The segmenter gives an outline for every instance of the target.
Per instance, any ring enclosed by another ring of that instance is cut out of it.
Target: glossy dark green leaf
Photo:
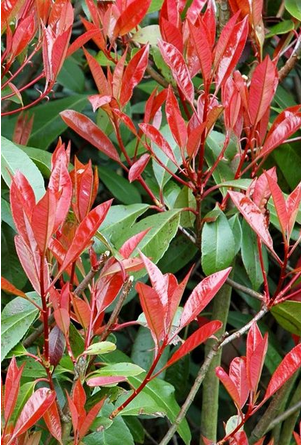
[[[57,79],[58,83],[68,90],[70,90],[76,93],[83,93],[85,86],[85,77],[83,72],[73,57],[68,57],[65,61],[61,69]]]
[[[20,264],[16,251],[14,242],[14,238],[16,234],[14,230],[9,226],[5,223],[2,224],[1,239],[2,246],[1,253],[1,257],[2,261],[1,268],[1,274],[10,282],[17,288],[22,289],[26,282],[27,282],[27,278]]]
[[[192,261],[198,251],[196,247],[187,241],[186,235],[181,234],[172,240],[172,241],[167,251],[159,263],[158,266],[163,273],[171,273],[175,274],[177,272],[191,261]]]
[[[265,37],[266,39],[274,36],[277,35],[285,34],[293,30],[294,28],[294,23],[290,20],[285,20],[271,27]]]
[[[119,175],[112,170],[99,166],[99,175],[100,181],[104,183],[105,185],[115,198],[124,204],[135,204],[141,202],[141,198],[140,194],[134,184],[130,184],[127,179]]]
[[[277,321],[283,328],[292,333],[298,336],[301,336],[301,302],[297,301],[289,301],[289,300],[273,307],[272,306],[271,312]]]
[[[285,0],[285,7],[288,12],[295,18],[300,21],[301,21],[301,5],[299,1],[300,0]]]

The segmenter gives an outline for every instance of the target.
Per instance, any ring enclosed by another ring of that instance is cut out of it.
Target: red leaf
[[[189,71],[181,54],[176,47],[169,43],[159,40],[158,45],[163,58],[165,62],[171,70],[174,77],[178,85],[188,102],[193,103],[194,97],[194,87],[191,80],[190,76]]]
[[[125,258],[129,258],[130,256],[134,251],[145,236],[149,231],[151,229],[149,228],[133,236],[126,241],[119,250],[120,254]]]
[[[100,401],[95,405],[94,405],[88,413],[80,427],[79,434],[80,438],[82,438],[86,435],[89,430],[91,425],[101,409],[105,401],[105,397],[104,399]],[[111,378],[113,377],[108,377]]]
[[[79,225],[75,233],[72,243],[67,252],[63,263],[61,267],[60,272],[61,273],[67,268],[69,264],[75,261],[83,251],[87,248],[96,232],[105,218],[113,200],[109,200],[99,205],[90,212]]]
[[[267,155],[280,145],[288,138],[298,130],[300,129],[301,125],[301,113],[299,113],[300,105],[288,108],[280,113],[274,121],[272,126],[269,131],[262,149],[257,159]]]
[[[31,132],[32,130],[34,118],[34,113],[30,118],[27,113],[23,114],[23,112],[21,112],[18,117],[15,125],[13,137],[13,141],[17,144],[23,145],[26,146],[30,137]]]
[[[140,255],[143,261],[145,267],[150,278],[151,283],[153,288],[160,299],[165,312],[161,313],[161,317],[165,318],[166,314],[166,310],[168,303],[168,275],[163,275],[159,268],[147,257],[140,251]]]
[[[121,111],[119,109],[113,108],[112,111],[115,115],[117,115],[120,120],[126,125],[133,134],[137,136],[137,131],[133,122],[131,119],[131,118]]]
[[[230,191],[229,194],[231,198],[235,205],[248,223],[254,231],[268,248],[273,251],[273,244],[272,239],[266,226],[265,218],[258,207],[247,197],[240,192],[236,192]]]
[[[133,164],[132,165],[129,171],[128,177],[129,181],[129,182],[133,182],[135,180],[140,177],[141,173],[142,174],[148,163],[150,158],[150,155],[148,154],[144,154]]]
[[[136,53],[132,58],[128,64],[123,75],[119,101],[119,102],[122,109],[128,102],[132,96],[133,91],[136,86],[142,79],[146,69],[148,61],[149,49],[149,45],[146,45]]]
[[[187,153],[189,157],[192,157],[197,155],[198,150],[200,146],[200,142],[204,131],[206,128],[206,123],[204,122],[192,130],[189,135],[187,145]]]
[[[163,17],[161,17],[159,22],[161,34],[164,41],[170,43],[177,48],[180,53],[183,53],[183,38],[181,33],[177,27],[171,22],[167,20]]]
[[[56,322],[60,330],[66,335],[68,335],[69,328],[70,324],[70,318],[69,313],[66,309],[62,308],[59,308],[55,310],[53,314]]]
[[[89,52],[84,49],[83,50],[86,58],[88,62],[89,67],[96,85],[99,92],[101,96],[111,96],[112,92],[102,68],[101,65],[97,62],[95,58],[89,54]]]
[[[73,401],[70,397],[68,393],[66,393],[68,403],[70,411],[72,423],[74,431],[74,434],[75,436],[78,431],[78,429],[79,415],[77,411],[77,409]]]
[[[275,180],[267,173],[265,173],[273,199],[273,200],[278,218],[283,236],[285,238],[287,231],[289,220],[289,215],[287,211],[286,204],[283,194],[280,188]]]
[[[116,23],[114,30],[114,37],[121,36],[125,35],[138,25],[142,20],[146,14],[148,10],[152,0],[146,0],[142,2],[139,0],[132,0],[122,12]]]
[[[157,94],[157,88],[155,88],[147,100],[145,106],[145,110],[144,114],[143,123],[150,123],[154,118],[156,114],[160,109],[166,99],[167,95],[167,89],[162,90],[162,91]]]
[[[239,395],[239,408],[242,409],[246,402],[249,394],[248,381],[247,377],[246,362],[245,357],[237,357],[232,360],[230,365],[229,372],[229,376],[232,381],[236,387]]]
[[[196,318],[196,317],[207,305],[212,299],[224,283],[231,271],[231,267],[224,270],[215,273],[207,277],[198,284],[193,291],[184,306],[179,329],[180,330]]]
[[[208,0],[207,7],[205,12],[203,15],[201,20],[205,26],[207,38],[209,43],[211,47],[213,47],[215,43],[216,31],[216,17],[215,4],[213,0]]]
[[[3,0],[1,3],[1,26],[2,32],[6,29],[6,25],[10,23],[10,21],[14,19],[14,18],[18,12],[19,9],[21,8],[22,4],[19,0]]]
[[[172,356],[165,365],[163,369],[170,366],[183,357],[188,354],[197,347],[204,342],[222,327],[222,323],[216,320],[208,323],[201,327],[190,336],[179,348]]]
[[[123,376],[101,376],[99,377],[93,377],[87,380],[87,382],[86,382],[88,386],[92,387],[112,385],[116,383],[122,382],[127,380],[127,378]]]
[[[271,193],[268,182],[266,174],[267,173],[277,182],[277,178],[276,167],[274,167],[270,169],[265,173],[261,174],[255,181],[255,186],[253,182],[252,183],[249,188],[250,189],[251,189],[253,202],[255,203],[260,210],[264,210],[265,204],[266,206],[267,201],[271,195]],[[252,192],[252,188],[254,189],[253,192]]]
[[[86,166],[82,165],[75,157],[74,180],[74,188],[75,202],[73,202],[73,208],[76,215],[78,221],[82,221],[89,212],[93,204],[95,197],[95,189],[98,190],[98,180],[97,169],[95,172],[95,177],[93,177],[93,173],[92,169],[91,160]]]
[[[301,199],[301,183],[298,184],[298,185],[287,198],[286,205],[287,212],[289,219],[287,231],[288,231],[288,238],[290,238],[291,233],[294,226],[298,211],[300,207]]]
[[[249,331],[247,338],[247,355],[246,359],[247,373],[250,391],[256,392],[263,366],[268,345],[268,335],[266,334],[263,338],[258,327],[254,322]]]
[[[270,104],[275,92],[278,80],[277,77],[277,72],[274,63],[270,60],[269,56],[266,56],[265,60],[258,65],[255,69],[252,77],[251,82],[249,93],[249,113],[251,124],[256,125],[261,120]]]
[[[52,365],[56,367],[62,358],[65,347],[65,340],[63,332],[67,332],[69,330],[61,330],[58,323],[57,322],[58,326],[54,326],[49,335],[49,353],[51,366]],[[66,309],[56,309],[58,310],[54,311],[57,315],[55,318],[59,318],[62,319],[63,317],[62,316],[58,316],[58,312],[66,311],[68,315],[68,319],[69,319],[69,315]]]
[[[18,419],[11,438],[15,438],[22,434],[31,428],[45,413],[54,401],[56,396],[54,392],[51,391],[47,388],[40,388],[32,394],[32,395],[25,404]]]
[[[114,301],[121,289],[124,282],[121,273],[103,277],[101,277],[97,282],[97,286],[95,291],[95,295],[97,307],[98,312],[101,313]]]
[[[91,103],[92,107],[94,113],[100,108],[110,103],[112,99],[112,97],[107,95],[103,95],[97,94],[98,95],[93,95],[88,97],[89,102]]]
[[[164,152],[165,155],[177,166],[177,162],[173,153],[172,149],[169,144],[166,140],[157,129],[153,125],[142,123],[144,124],[139,124],[139,126],[145,135]]]
[[[77,322],[81,324],[85,329],[87,329],[90,323],[91,319],[91,310],[89,305],[86,301],[79,299],[81,298],[76,297],[71,294],[71,298],[74,311],[76,315]],[[64,313],[66,313],[66,310],[64,310]]]
[[[86,412],[84,408],[86,401],[86,394],[80,379],[78,379],[75,384],[72,396],[72,399],[76,407],[77,411],[79,415],[79,429],[81,424],[81,423],[84,419],[86,415]]]
[[[159,297],[154,289],[144,283],[138,282],[136,285],[136,289],[139,295],[140,301],[141,306],[146,318],[148,326],[150,330],[156,344],[159,345],[160,340],[164,339],[165,331],[165,323],[164,316],[162,316],[165,312],[164,307]]]
[[[171,87],[169,87],[167,97],[165,108],[167,120],[169,126],[174,138],[176,142],[180,148],[184,148],[186,145],[188,136],[185,122],[182,117],[178,103],[176,98]]]
[[[188,281],[192,270],[192,267],[180,284],[179,285],[176,278],[174,275],[170,274],[167,275],[169,279],[168,284],[168,305],[167,318],[166,316],[167,321],[167,325],[171,330],[173,320],[182,297]]]
[[[55,400],[45,413],[43,417],[44,420],[48,430],[53,437],[61,444],[62,444],[62,431],[60,417],[56,401]]]
[[[22,291],[18,289],[11,283],[3,277],[1,277],[1,289],[8,293],[22,297],[26,299],[28,299],[27,298],[26,294]]]
[[[3,400],[4,406],[4,419],[6,423],[9,420],[14,410],[17,400],[19,392],[20,386],[20,382],[23,370],[25,363],[22,364],[18,369],[15,357],[13,357],[8,368],[5,384],[4,396]]]
[[[189,26],[189,30],[191,39],[199,60],[201,68],[202,76],[204,80],[204,83],[208,85],[209,80],[210,81],[212,62],[212,54],[209,42],[207,36],[206,29],[201,20],[198,27],[195,26],[188,22]]]
[[[118,61],[116,65],[113,73],[112,86],[113,93],[113,97],[118,100],[120,96],[120,91],[121,91],[123,75],[126,62],[127,52],[127,47],[124,52]]]
[[[110,158],[120,163],[121,162],[117,151],[113,144],[110,140],[100,129],[94,122],[82,114],[72,110],[66,110],[60,113],[60,114],[65,123],[76,132],[83,138],[89,142]]]
[[[42,199],[38,202],[33,211],[32,218],[32,226],[37,244],[42,255],[44,255],[49,243],[51,237],[55,230],[54,224],[55,224],[56,211],[57,207],[57,197],[49,188],[46,192],[46,193]]]
[[[246,16],[241,22],[236,23],[239,15],[237,12],[228,22],[223,29],[215,49],[214,58],[214,70],[216,73],[216,92],[220,87],[221,85],[225,83],[237,64],[240,58],[246,42],[248,34],[248,21]]]
[[[264,399],[271,397],[278,389],[282,387],[287,380],[301,367],[301,344],[299,344],[290,351],[284,358],[272,376],[267,389],[265,395]]]
[[[17,57],[26,47],[28,47],[30,42],[33,38],[35,34],[36,30],[36,24],[35,15],[33,11],[29,15],[19,22],[13,36],[11,52],[11,58]]]
[[[221,381],[229,394],[237,406],[240,407],[240,396],[238,392],[238,390],[235,384],[225,371],[221,367],[217,367],[215,371],[217,376]]]
[[[72,43],[69,47],[66,56],[67,59],[70,56],[89,41],[92,38],[97,36],[98,37],[102,37],[101,30],[91,23],[90,22],[91,28],[89,30],[82,34],[75,40]]]

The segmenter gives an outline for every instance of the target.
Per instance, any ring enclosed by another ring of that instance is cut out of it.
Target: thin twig
[[[168,431],[164,437],[161,441],[159,445],[167,445],[177,430],[179,425],[185,417],[189,408],[191,405],[206,375],[213,359],[221,348],[227,344],[238,338],[248,331],[252,324],[257,321],[264,317],[264,315],[268,312],[268,308],[264,305],[260,311],[256,315],[253,319],[239,330],[231,335],[229,335],[225,338],[212,347],[199,371],[194,383],[177,417]]]
[[[295,66],[301,56],[301,35],[298,36],[297,42],[293,51],[291,55],[284,65],[279,71],[279,82],[282,82],[287,76],[290,72]]]
[[[266,431],[267,432],[271,430],[278,425],[278,424],[283,422],[284,421],[297,411],[300,410],[301,410],[301,401],[298,402],[289,408],[280,415],[273,420]]]

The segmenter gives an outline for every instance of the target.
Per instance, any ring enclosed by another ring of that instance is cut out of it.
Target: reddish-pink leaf
[[[15,144],[27,145],[32,130],[34,118],[34,113],[30,118],[27,113],[23,114],[23,112],[21,112],[18,117],[15,125],[13,137],[13,142],[17,143]]]
[[[26,299],[28,299],[27,298],[26,294],[22,291],[18,289],[11,283],[3,277],[1,277],[1,289],[8,293],[22,297]]]
[[[265,156],[272,152],[275,148],[282,144],[283,142],[293,134],[301,127],[301,120],[300,105],[288,108],[280,113],[275,120],[266,138],[265,142],[258,158]]]
[[[29,15],[19,22],[16,28],[15,32],[13,36],[12,45],[11,51],[12,57],[16,57],[27,47],[28,47],[30,42],[33,38],[35,34],[36,30],[36,24],[35,15],[33,10]]]
[[[106,77],[101,66],[96,60],[94,57],[89,54],[89,52],[84,49],[84,53],[89,65],[89,67],[96,85],[99,92],[101,96],[111,96],[112,94],[111,89],[109,85]]]
[[[230,19],[223,29],[215,49],[214,58],[214,70],[216,73],[216,92],[221,85],[225,83],[236,66],[240,58],[246,42],[248,34],[248,21],[246,16],[240,23],[236,23],[239,15],[239,12]]]
[[[32,218],[32,226],[34,233],[35,238],[42,256],[48,247],[49,241],[55,229],[54,225],[55,221],[57,205],[57,198],[55,193],[53,193],[51,189],[47,189],[46,193],[42,199],[38,202],[33,211]]]
[[[75,384],[73,390],[72,399],[75,405],[80,418],[79,421],[79,428],[81,421],[85,418],[86,414],[85,408],[84,408],[86,401],[86,394],[80,379],[78,379]]]
[[[193,0],[187,11],[187,16],[186,14],[187,19],[193,23],[195,23],[195,22],[200,15],[203,8],[207,1],[205,0]]]
[[[139,258],[128,258],[121,261],[116,262],[105,270],[103,269],[100,276],[103,277],[111,275],[118,273],[122,271],[133,272],[139,270],[143,268],[143,263],[141,259]]]
[[[264,337],[260,343],[256,346],[251,355],[247,357],[247,370],[250,390],[256,392],[261,375],[264,362],[267,350],[268,344],[268,334],[266,333]]]
[[[87,247],[91,242],[91,240],[105,218],[113,200],[109,200],[99,205],[90,212],[79,225],[75,233],[72,243],[67,252],[63,263],[61,267],[60,272],[61,273],[67,268],[69,264],[77,260],[79,256]]]
[[[171,70],[174,77],[178,85],[188,102],[193,103],[194,97],[194,89],[189,72],[189,71],[181,53],[180,53],[176,47],[169,43],[165,42],[161,40],[158,44],[160,51],[165,62]]]
[[[286,202],[286,206],[287,212],[289,219],[287,231],[288,233],[288,238],[290,238],[291,233],[293,229],[298,212],[301,202],[301,183],[298,184],[298,185],[288,197]]]
[[[157,88],[155,88],[147,100],[145,106],[145,110],[143,122],[146,123],[150,123],[154,118],[157,113],[160,109],[166,99],[167,95],[167,89],[162,90],[162,91],[157,94]]]
[[[282,387],[287,380],[301,367],[301,344],[299,344],[291,350],[284,358],[272,376],[267,388],[264,399],[271,397],[278,389]]]
[[[13,357],[8,368],[5,384],[4,396],[3,400],[4,406],[4,419],[6,423],[9,420],[14,410],[17,400],[20,387],[20,382],[23,370],[25,363],[23,363],[18,369],[15,357]]]
[[[122,12],[116,23],[114,30],[114,37],[121,36],[125,35],[138,25],[142,20],[147,12],[151,3],[151,0],[146,0],[142,2],[139,0],[134,0],[129,2],[126,8]]]
[[[98,377],[93,377],[87,380],[87,385],[91,387],[113,385],[117,383],[122,382],[127,380],[127,378],[123,376],[100,376]]]
[[[74,41],[72,43],[69,47],[67,52],[66,57],[67,58],[88,42],[91,38],[96,37],[102,37],[101,30],[91,23],[91,29],[82,34]]]
[[[200,143],[203,133],[206,128],[206,123],[204,122],[199,125],[191,131],[188,138],[187,147],[187,153],[189,157],[192,157],[197,155],[199,147],[200,147]]]
[[[70,397],[68,393],[66,393],[68,403],[70,411],[72,423],[74,431],[74,434],[76,434],[78,430],[79,416],[77,409],[73,401]]]
[[[198,27],[195,26],[188,22],[189,24],[190,37],[198,57],[200,63],[202,75],[206,85],[210,81],[212,62],[212,54],[209,42],[207,36],[206,29],[201,20]]]
[[[267,177],[265,173],[262,173],[255,181],[255,186],[252,181],[252,183],[248,190],[250,189],[250,190],[252,194],[251,196],[253,201],[257,206],[260,210],[264,210],[265,204],[266,206],[267,201],[271,195],[271,193],[268,182]],[[267,173],[277,182],[277,178],[276,167],[274,167],[265,172]]]
[[[105,154],[110,158],[120,163],[121,162],[117,151],[113,144],[110,140],[100,129],[95,123],[84,115],[75,111],[71,110],[66,110],[60,113],[60,114],[65,123],[77,133]]]
[[[86,329],[87,329],[90,323],[91,319],[91,310],[89,304],[85,301],[77,297],[73,296],[73,294],[71,294],[71,298],[73,307],[76,317],[77,321]],[[65,309],[63,313],[67,314]]]
[[[168,302],[168,275],[163,275],[159,268],[147,257],[140,251],[140,255],[143,261],[145,267],[150,278],[151,283],[153,288],[160,299],[165,312],[161,314],[161,318],[166,316],[166,310]]]
[[[132,165],[129,171],[128,177],[129,181],[129,182],[133,182],[135,180],[140,177],[141,173],[142,174],[148,163],[150,158],[150,155],[148,154],[144,154],[133,164]]]
[[[185,122],[181,114],[179,106],[176,98],[171,88],[169,86],[165,108],[167,120],[171,131],[176,142],[180,148],[184,148],[186,145],[188,136]]]
[[[121,91],[123,75],[126,62],[127,52],[127,47],[124,52],[118,61],[116,65],[113,73],[112,86],[113,93],[113,97],[118,100],[120,96],[120,91]]]
[[[17,172],[12,179],[10,191],[10,199],[12,215],[15,225],[19,234],[23,237],[25,241],[29,243],[28,238],[27,230],[25,220],[25,215],[27,216],[27,220],[30,221],[32,216],[32,212],[36,205],[34,192],[26,177],[20,172]]]
[[[121,272],[113,275],[102,277],[97,281],[97,286],[95,291],[95,295],[97,307],[98,312],[101,313],[114,301],[121,289],[124,282]]]
[[[248,381],[247,376],[246,365],[246,361],[245,357],[235,357],[232,361],[230,365],[229,372],[229,376],[232,381],[236,387],[239,395],[239,408],[242,409],[246,402],[249,394]]]
[[[289,220],[289,215],[286,208],[286,203],[282,192],[276,181],[267,173],[265,173],[273,199],[274,204],[280,225],[283,236],[284,237],[286,236]]]
[[[72,26],[70,26],[67,30],[58,36],[57,37],[54,42],[52,50],[52,54],[51,61],[52,67],[53,79],[54,81],[57,77],[61,69],[67,54],[68,46],[70,39],[72,30]]]
[[[130,256],[134,251],[145,236],[149,231],[151,229],[149,228],[133,236],[126,241],[119,250],[120,254],[125,258],[129,258]]]
[[[235,205],[248,223],[254,231],[268,248],[273,251],[273,244],[272,239],[266,226],[266,221],[264,216],[260,210],[250,199],[240,192],[236,192],[230,191],[229,194],[231,198]]]
[[[89,161],[88,165],[84,166],[78,168],[78,162],[76,158],[74,173],[75,185],[74,183],[76,201],[73,206],[75,213],[79,221],[82,221],[89,212],[92,206],[93,202],[95,198],[94,193],[94,181],[92,168],[91,161]],[[98,178],[96,175],[97,186],[98,188]]]
[[[54,326],[49,335],[49,351],[50,361],[51,365],[56,366],[57,366],[61,359],[63,355],[65,347],[65,338],[63,332],[67,332],[69,330],[61,330],[58,323],[57,322],[57,326]],[[56,315],[55,319],[59,318],[60,320],[64,317],[58,315],[58,311],[65,311],[68,313],[65,309],[58,309],[55,311]],[[68,319],[69,319],[69,315],[68,314]]]
[[[80,438],[82,438],[86,435],[89,430],[91,425],[101,409],[105,401],[105,398],[104,398],[91,408],[91,409],[87,414],[85,418],[80,427],[79,434]]]
[[[62,429],[61,424],[60,417],[56,401],[55,400],[45,413],[43,417],[44,420],[48,430],[53,437],[61,444],[62,444]]]
[[[3,0],[1,3],[1,28],[3,32],[6,28],[7,24],[9,24],[11,20],[15,17],[22,5],[22,1],[21,3],[20,0]]]
[[[183,53],[183,37],[180,31],[176,25],[162,17],[161,18],[159,24],[160,25],[160,29],[163,40],[169,43],[170,43],[178,49],[180,53]]]
[[[53,314],[56,322],[60,330],[66,335],[68,335],[69,328],[70,324],[70,318],[69,313],[66,309],[62,308],[59,308],[55,310]]]
[[[191,273],[192,267],[180,284],[179,285],[176,278],[173,274],[168,274],[168,309],[166,318],[167,322],[167,326],[171,329],[173,320],[185,289]]]
[[[196,318],[196,317],[207,305],[212,299],[224,283],[226,280],[231,270],[231,267],[224,270],[215,273],[207,277],[198,284],[193,291],[184,306],[179,329],[180,330]]]
[[[202,17],[202,21],[205,27],[207,38],[209,43],[211,47],[213,47],[215,43],[216,31],[216,15],[215,4],[213,0],[208,0],[207,7]]]
[[[215,333],[222,327],[222,323],[216,320],[208,323],[203,326],[193,333],[179,348],[172,356],[166,364],[163,369],[170,366],[183,357],[188,354],[197,347],[204,342]]]
[[[149,45],[146,45],[138,51],[132,58],[128,64],[123,75],[120,93],[119,102],[122,109],[128,102],[132,96],[133,91],[136,86],[142,79],[146,69],[148,61],[149,49]]]
[[[22,434],[31,428],[45,413],[54,401],[56,396],[54,392],[51,391],[47,388],[41,388],[36,391],[32,395],[25,404],[21,412],[16,424],[13,432],[12,437],[15,438]]]
[[[137,136],[137,131],[133,122],[131,118],[117,108],[113,108],[112,111],[129,129],[133,134]]]
[[[249,93],[249,113],[251,124],[256,125],[261,120],[270,104],[274,95],[278,80],[277,77],[277,72],[274,64],[267,55],[263,62],[260,63],[255,69],[252,77],[251,82]]]
[[[93,95],[88,97],[88,99],[92,106],[94,114],[97,110],[97,109],[102,107],[110,103],[112,99],[111,97],[112,96],[96,94],[98,95]]]
[[[140,301],[141,306],[146,318],[148,326],[150,330],[156,344],[159,345],[160,340],[162,340],[165,334],[165,323],[164,316],[165,310],[160,298],[157,294],[155,290],[149,286],[139,281],[136,285],[136,289],[139,295]]]
[[[240,396],[238,392],[236,385],[228,375],[221,367],[217,367],[215,371],[217,376],[223,384],[229,394],[237,406],[240,407]]]
[[[164,152],[165,155],[177,166],[177,162],[173,153],[172,149],[169,144],[166,140],[157,129],[153,125],[142,123],[144,124],[139,124],[139,126],[145,135]]]

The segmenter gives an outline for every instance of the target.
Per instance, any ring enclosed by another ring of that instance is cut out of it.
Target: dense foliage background
[[[301,316],[300,271],[301,131],[300,5],[298,0],[132,1],[3,0],[2,7],[2,282],[2,364],[4,384],[3,444],[37,444],[74,443],[119,445],[169,443],[212,443],[301,445],[301,432],[297,423],[300,412]]]

